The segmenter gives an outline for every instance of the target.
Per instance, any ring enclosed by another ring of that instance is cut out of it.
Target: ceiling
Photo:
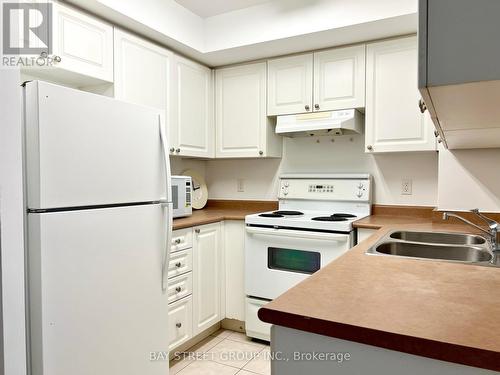
[[[211,1],[203,0],[174,0],[179,4],[184,7],[188,9],[192,12],[203,18],[206,18],[220,14],[229,12],[245,8],[264,3],[269,2],[269,0],[209,0]]]

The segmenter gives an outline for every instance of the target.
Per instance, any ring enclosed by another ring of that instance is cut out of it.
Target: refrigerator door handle
[[[173,214],[173,203],[162,203],[163,210],[166,211],[166,236],[165,251],[163,257],[162,265],[161,270],[161,283],[162,293],[167,291],[168,270],[168,266],[170,255],[170,251],[172,239]]]
[[[169,157],[167,140],[164,128],[162,125],[161,116],[158,116],[159,122],[159,126],[160,138],[162,147],[166,178],[166,195],[165,197],[167,202],[172,202],[172,198],[171,175],[171,170],[169,161]]]

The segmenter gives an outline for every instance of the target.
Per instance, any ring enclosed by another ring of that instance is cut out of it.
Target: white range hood
[[[304,114],[277,116],[276,133],[291,137],[301,136],[322,135],[328,135],[335,136],[349,134],[361,134],[364,117],[362,113],[354,109],[345,110],[322,112],[317,112]]]

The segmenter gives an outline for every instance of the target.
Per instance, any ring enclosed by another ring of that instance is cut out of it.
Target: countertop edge
[[[428,358],[495,371],[500,371],[500,353],[488,350],[410,336],[368,328],[303,316],[287,312],[268,309],[264,306],[259,310],[258,315],[261,320],[265,322],[320,335],[346,340]]]

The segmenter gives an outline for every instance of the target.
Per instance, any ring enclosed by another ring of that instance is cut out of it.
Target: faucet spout
[[[465,223],[485,233],[489,236],[489,241],[493,252],[500,252],[500,248],[497,237],[498,231],[498,222],[495,221],[487,217],[480,213],[478,209],[474,209],[470,211],[475,214],[484,221],[488,224],[489,231],[476,224],[464,218],[457,214],[447,211],[443,212],[443,220],[447,220],[451,217],[456,218]]]

